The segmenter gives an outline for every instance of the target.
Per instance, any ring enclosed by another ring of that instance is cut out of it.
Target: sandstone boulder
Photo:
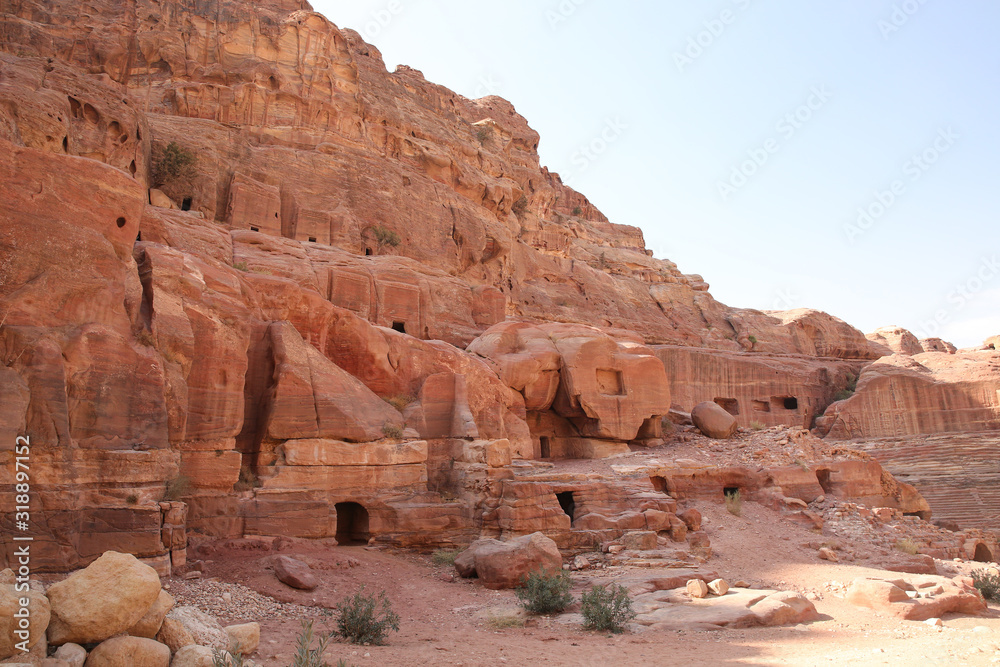
[[[697,428],[706,436],[717,439],[727,439],[734,435],[738,427],[736,418],[716,403],[712,401],[705,401],[695,406],[691,413],[692,420]]]
[[[186,646],[195,644],[195,640],[191,633],[180,620],[173,619],[168,616],[163,621],[155,639],[160,642],[168,646],[173,653]]]
[[[708,583],[708,590],[714,595],[720,596],[725,595],[729,590],[729,585],[727,581],[723,579],[716,579]]]
[[[175,653],[169,667],[214,667],[214,653],[212,649],[205,646],[195,645],[189,645],[180,649]]]
[[[225,630],[215,618],[192,606],[180,606],[172,609],[168,614],[168,618],[180,622],[193,639],[194,643],[198,645],[221,650],[227,650],[229,646],[229,636]]]
[[[161,589],[157,598],[143,617],[134,625],[129,629],[127,634],[133,636],[149,638],[154,638],[159,631],[164,619],[175,603],[174,598],[166,591]]]
[[[53,657],[66,663],[70,667],[84,667],[87,657],[87,652],[85,648],[75,643],[68,643],[59,647],[55,652]]]
[[[228,650],[232,653],[239,653],[245,655],[249,655],[256,651],[260,641],[260,624],[255,622],[226,626],[225,628],[230,641]]]
[[[169,667],[171,660],[170,649],[165,645],[147,638],[124,636],[117,636],[102,642],[92,650],[85,664],[86,667]]]
[[[456,558],[455,565],[460,576],[466,577],[477,576],[486,588],[495,589],[508,589],[520,587],[529,573],[539,570],[550,572],[559,572],[562,567],[562,557],[555,542],[541,533],[536,532],[530,535],[514,538],[506,542],[493,539],[482,539],[475,542],[465,551]]]
[[[142,563],[132,555],[108,551],[86,568],[51,586],[47,593],[52,611],[52,617],[48,629],[49,644],[60,645],[68,642],[81,643],[95,643],[126,631],[142,619],[157,599],[161,590],[159,577],[153,568]]]
[[[38,591],[18,592],[12,584],[0,584],[0,661],[21,652],[14,647],[27,639],[29,648],[35,646],[44,636],[50,620],[50,603],[44,594]],[[30,615],[30,623],[27,629],[27,637],[14,633],[25,630],[20,627],[19,618],[15,614],[21,613],[20,599],[29,598],[27,610]]]
[[[313,590],[319,585],[319,581],[312,572],[309,565],[297,559],[282,555],[275,558],[273,562],[275,576],[283,583],[293,588],[304,590]]]
[[[799,593],[791,592],[779,592],[768,596],[762,600],[750,606],[750,609],[758,619],[761,625],[773,626],[804,623],[818,618],[818,613],[813,603]]]
[[[709,590],[708,586],[702,579],[692,579],[686,583],[686,592],[693,598],[698,598],[698,599],[707,597]]]
[[[969,579],[961,577],[953,579],[930,575],[912,575],[903,579],[885,580],[869,578],[857,578],[851,584],[847,593],[847,601],[858,606],[866,607],[906,620],[920,621],[950,613],[978,614],[987,609],[985,601]]]
[[[694,532],[701,531],[702,515],[697,509],[689,508],[677,513],[677,517],[684,522],[684,523],[690,531]]]

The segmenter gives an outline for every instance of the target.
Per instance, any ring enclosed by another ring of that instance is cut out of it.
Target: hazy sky
[[[1000,101],[1000,4],[992,0],[839,0],[835,3],[747,0],[611,2],[607,0],[508,0],[502,3],[467,0],[315,0],[314,7],[338,26],[354,28],[381,50],[389,70],[403,63],[468,97],[496,94],[508,98],[541,136],[541,161],[590,198],[613,222],[639,226],[657,257],[675,260],[683,272],[703,274],[716,298],[730,305],[763,309],[812,307],[828,311],[867,332],[883,325],[900,324],[922,337],[939,335],[961,346],[979,345],[988,335],[1000,334]]]

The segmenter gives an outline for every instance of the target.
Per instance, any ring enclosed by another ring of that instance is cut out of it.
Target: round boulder
[[[738,427],[735,417],[713,401],[706,401],[695,406],[691,413],[691,418],[695,426],[706,436],[716,439],[728,439],[734,435]]]
[[[90,654],[84,667],[169,667],[171,659],[170,651],[167,646],[151,639],[127,636],[118,636],[107,640],[98,645]]]

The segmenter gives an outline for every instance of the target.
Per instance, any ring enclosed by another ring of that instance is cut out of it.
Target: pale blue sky
[[[732,306],[762,308],[816,307],[866,330],[897,323],[923,336],[940,335],[964,347],[1000,332],[1000,170],[1000,41],[996,37],[1000,7],[994,0],[841,0],[835,3],[716,0],[710,2],[574,0],[484,2],[472,0],[317,0],[313,6],[338,26],[354,28],[381,50],[389,70],[403,63],[470,98],[493,93],[508,98],[541,135],[540,160],[590,198],[612,221],[642,227],[649,248],[687,272],[703,274],[716,298]],[[882,215],[859,221],[859,207],[877,214]]]

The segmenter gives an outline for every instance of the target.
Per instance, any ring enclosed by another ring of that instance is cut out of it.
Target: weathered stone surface
[[[477,541],[455,559],[456,569],[462,577],[477,576],[485,587],[493,589],[507,589],[519,587],[527,575],[536,570],[543,570],[553,572],[561,570],[562,558],[554,541],[540,533],[535,533],[503,542],[492,539],[482,539]]]
[[[750,606],[750,609],[759,620],[762,625],[769,626],[775,626],[802,623],[815,620],[819,615],[813,603],[800,594],[793,592],[780,592],[769,595],[762,600]]]
[[[362,445],[327,439],[313,439],[309,440],[289,440],[282,444],[280,448],[286,465],[299,466],[385,466],[423,463],[427,461],[428,446],[426,441],[415,441],[399,443],[366,443]]]
[[[892,354],[915,355],[925,352],[920,342],[910,331],[897,326],[882,327],[871,333],[865,335],[867,339],[891,349]]]
[[[920,621],[950,613],[978,614],[987,608],[986,603],[972,584],[971,580],[960,577],[953,579],[930,575],[912,575],[903,579],[887,580],[858,578],[853,581],[847,591],[847,600],[855,605],[869,608],[907,620]],[[924,591],[923,596],[918,596],[917,591]],[[907,591],[913,592],[912,597]]]
[[[85,663],[86,667],[169,667],[171,660],[170,650],[167,646],[151,639],[127,636],[120,636],[108,639],[102,642],[91,651]]]
[[[179,622],[190,635],[195,644],[211,648],[216,648],[220,650],[228,650],[229,637],[225,630],[215,618],[191,606],[176,606],[169,612],[167,618]]]
[[[87,657],[87,652],[85,648],[75,643],[70,643],[60,646],[55,652],[53,657],[63,661],[71,667],[83,667]]]
[[[229,636],[230,642],[228,649],[232,653],[239,653],[245,655],[249,655],[255,652],[260,642],[260,624],[256,622],[247,623],[227,626],[224,628]]]
[[[911,356],[897,355],[886,357],[866,367],[861,375],[856,393],[846,400],[834,403],[817,422],[817,428],[828,438],[845,439],[862,436],[867,438],[896,437],[921,434],[996,430],[1000,423],[1000,378],[996,371],[1000,356],[996,351],[986,350],[953,354],[931,352]]]
[[[168,646],[171,652],[176,652],[180,649],[186,646],[195,644],[194,637],[181,620],[168,617],[162,622],[160,629],[154,639]]]
[[[725,595],[730,589],[728,582],[723,579],[716,579],[708,582],[708,588],[711,593],[718,596]]]
[[[167,614],[174,605],[176,600],[165,590],[161,589],[157,598],[142,618],[127,631],[127,635],[150,638],[155,638]]]
[[[175,653],[169,667],[214,667],[214,654],[212,649],[206,646],[194,645],[189,645],[181,648]]]
[[[24,641],[25,637],[16,635],[15,631],[24,629],[19,627],[19,617],[14,616],[22,609],[20,600],[26,597],[30,599],[27,608],[30,617],[29,634],[26,641],[29,648],[34,646],[45,637],[50,618],[50,604],[45,595],[38,591],[18,592],[12,584],[0,584],[0,661],[21,652],[14,647]]]
[[[156,601],[161,589],[159,577],[153,568],[140,562],[132,555],[108,551],[86,568],[49,587],[47,594],[51,606],[52,616],[48,629],[48,639],[50,644],[99,642],[129,629],[142,619]]]
[[[283,555],[275,557],[273,564],[275,575],[281,582],[293,588],[304,590],[314,590],[319,583],[308,564],[288,556]]]
[[[709,437],[719,439],[728,439],[735,433],[738,426],[736,418],[714,401],[706,401],[695,406],[691,413],[693,423],[701,432]]]
[[[703,598],[708,595],[709,589],[706,583],[699,579],[694,579],[687,582],[686,588],[687,593],[693,598]]]

